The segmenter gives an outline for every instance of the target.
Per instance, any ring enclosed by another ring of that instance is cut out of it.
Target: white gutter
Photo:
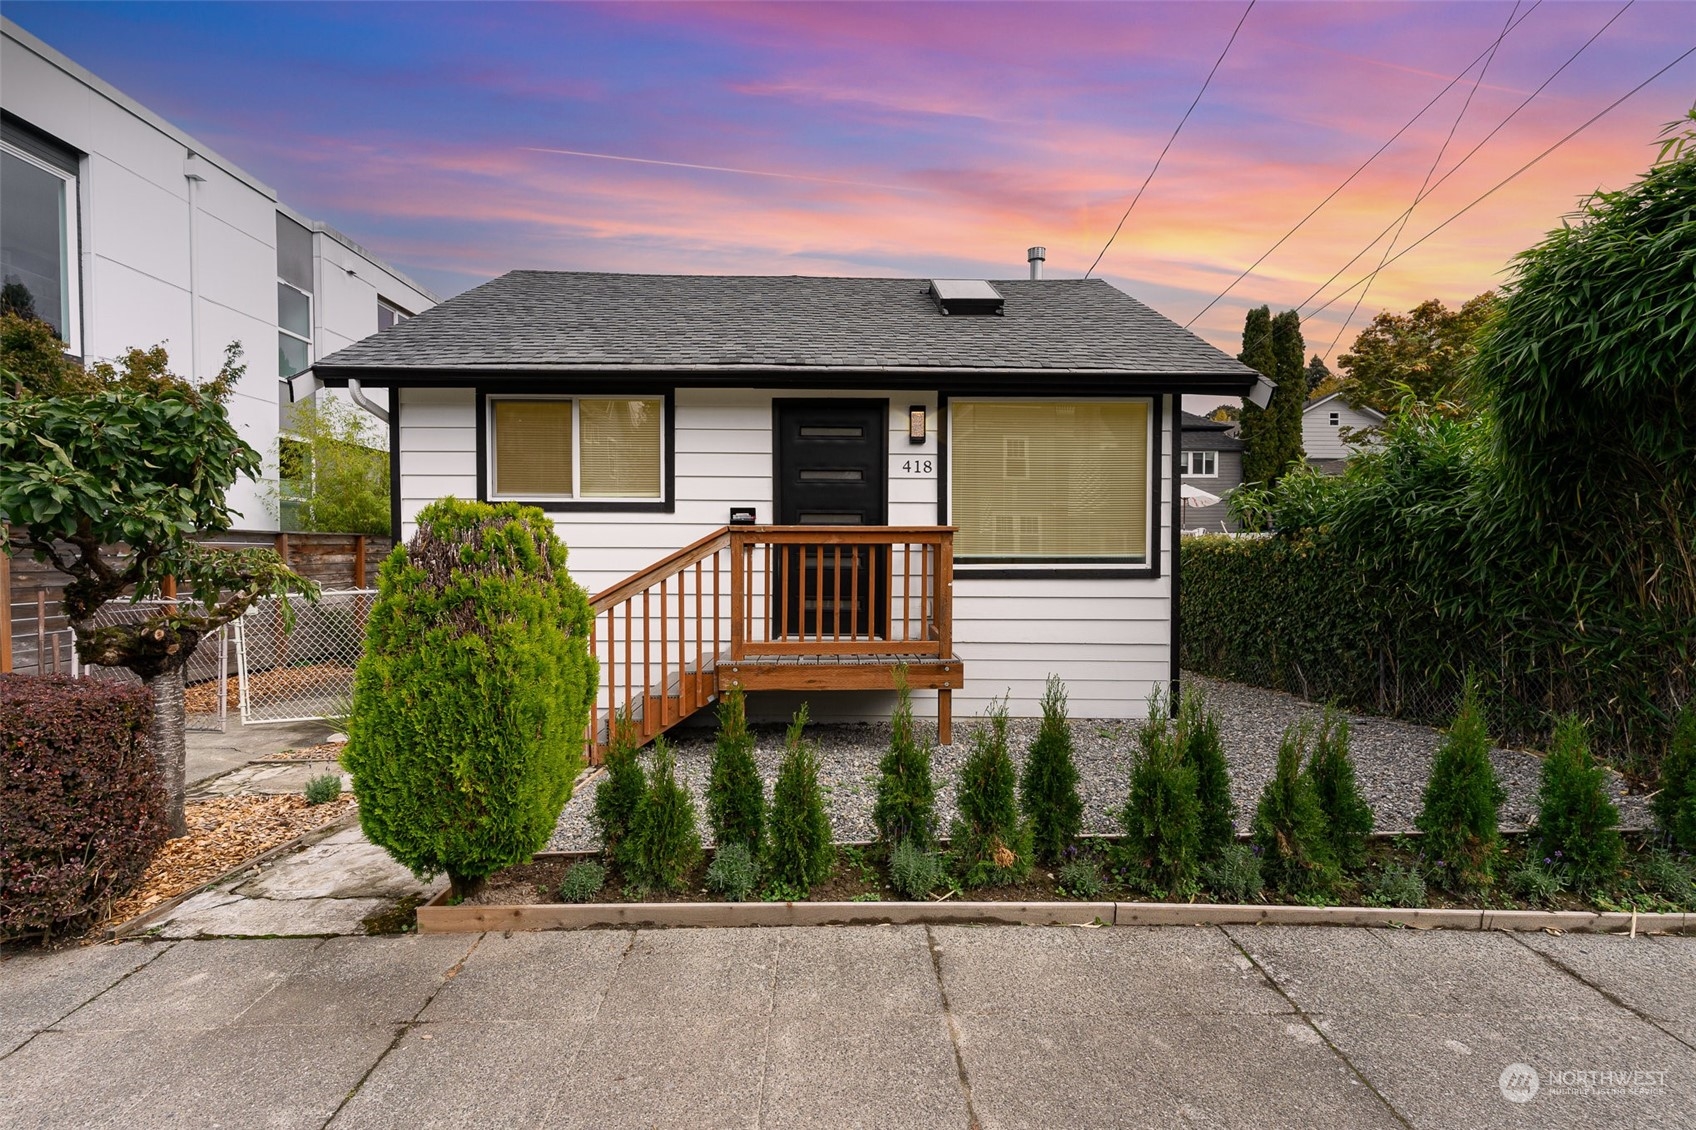
[[[350,378],[347,385],[350,396],[357,405],[372,415],[385,425],[389,423],[390,417],[386,409],[378,405],[364,394],[359,380]]]

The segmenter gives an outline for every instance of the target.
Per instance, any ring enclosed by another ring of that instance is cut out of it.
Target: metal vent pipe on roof
[[[1034,246],[1027,249],[1027,255],[1031,280],[1041,280],[1043,264],[1046,257],[1046,248],[1042,246]]]

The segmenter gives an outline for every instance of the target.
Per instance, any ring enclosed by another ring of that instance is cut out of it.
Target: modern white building
[[[165,345],[177,373],[203,380],[218,372],[227,344],[240,342],[247,370],[229,407],[243,438],[265,456],[268,476],[275,480],[279,431],[290,409],[286,379],[326,355],[436,304],[435,296],[332,228],[301,215],[278,200],[276,191],[8,20],[0,25],[0,267],[7,305],[26,305],[60,332],[68,352],[89,361],[117,356],[132,346]],[[238,527],[277,528],[273,489],[245,480],[231,494]]]

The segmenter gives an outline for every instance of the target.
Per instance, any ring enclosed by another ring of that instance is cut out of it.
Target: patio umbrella
[[[1218,504],[1222,501],[1221,497],[1189,484],[1181,484],[1180,491],[1183,503],[1187,507],[1206,507]]]

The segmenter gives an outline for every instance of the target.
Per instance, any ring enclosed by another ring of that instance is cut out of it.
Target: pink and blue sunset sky
[[[436,4],[6,4],[6,16],[271,184],[292,207],[333,224],[446,296],[516,267],[647,272],[1023,277],[1026,246],[1047,245],[1049,277],[1078,277],[1089,268],[1243,14],[1245,4]],[[1477,64],[1323,211],[1194,324],[1198,333],[1234,353],[1248,305],[1296,306],[1407,208],[1452,128],[1439,178],[1611,19],[1609,28],[1415,211],[1396,248],[1405,247],[1696,43],[1696,5],[1685,3],[1278,3],[1261,0],[1097,274],[1185,323],[1497,39],[1515,18],[1474,92]],[[1595,189],[1622,187],[1650,163],[1655,135],[1696,98],[1696,56],[1690,56],[1536,166],[1382,272],[1336,353],[1374,313],[1437,297],[1453,305],[1499,283],[1507,263]],[[1325,354],[1359,291],[1308,318],[1311,309],[1378,265],[1382,240],[1303,310],[1309,351]]]

